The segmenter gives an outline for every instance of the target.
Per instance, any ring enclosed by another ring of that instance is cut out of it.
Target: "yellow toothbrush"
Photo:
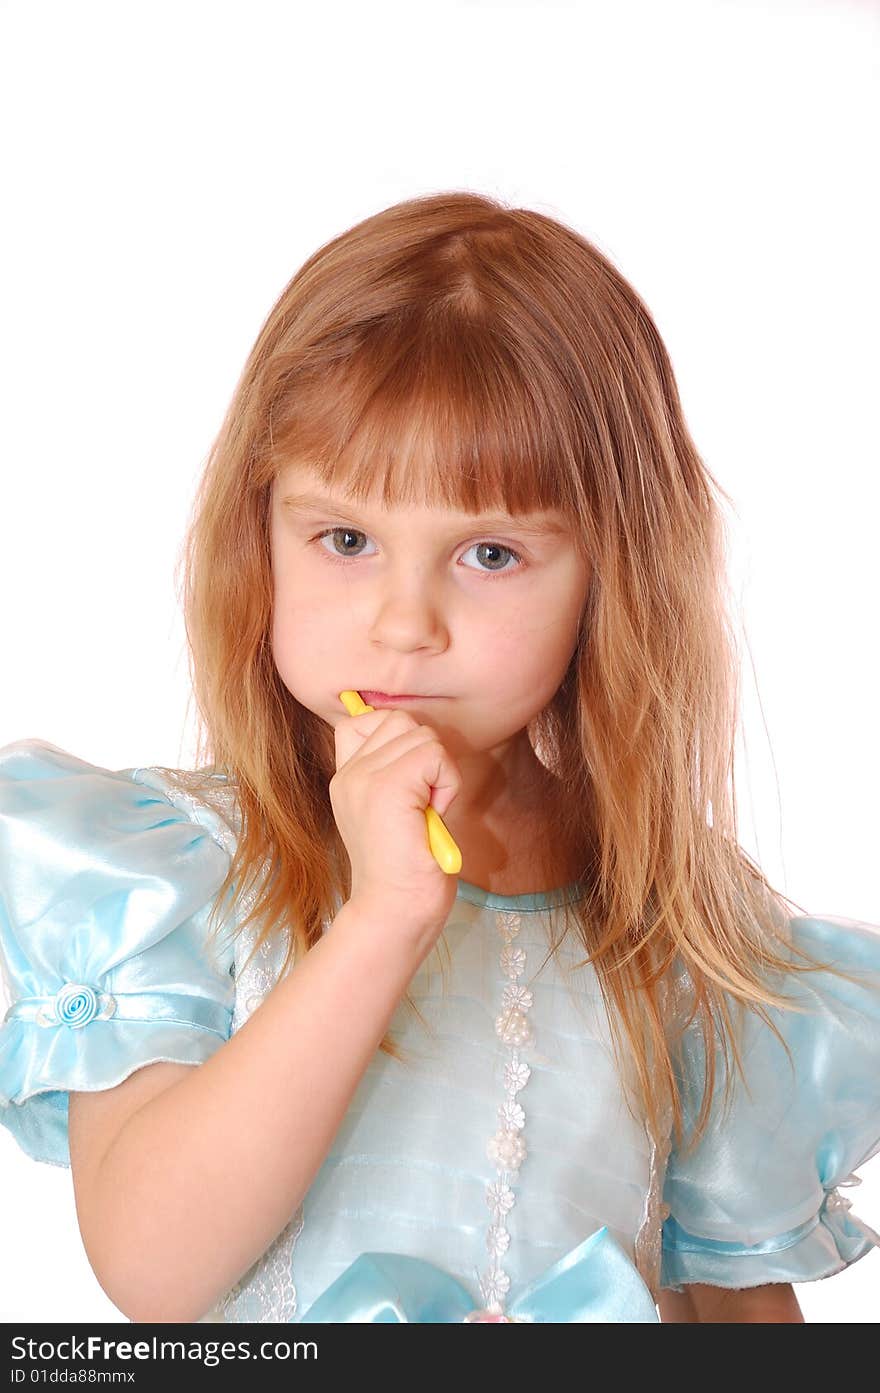
[[[424,809],[430,850],[441,869],[447,874],[456,875],[460,872],[462,865],[462,856],[459,848],[436,810],[430,805]],[[373,706],[365,703],[357,691],[350,690],[339,693],[339,698],[350,716],[360,715],[375,710]]]

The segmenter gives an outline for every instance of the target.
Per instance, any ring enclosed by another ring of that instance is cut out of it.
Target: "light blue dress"
[[[406,1058],[375,1053],[305,1200],[266,1252],[202,1321],[653,1321],[659,1289],[700,1282],[728,1288],[813,1280],[839,1272],[880,1243],[840,1191],[860,1180],[854,1172],[880,1149],[880,976],[855,986],[824,973],[798,978],[798,997],[812,1013],[772,1012],[797,1061],[793,1077],[781,1046],[761,1020],[750,1013],[744,1054],[752,1096],[738,1086],[733,1114],[722,1121],[718,1092],[708,1133],[690,1160],[671,1149],[668,1126],[657,1138],[626,1105],[599,983],[570,938],[550,954],[555,912],[577,885],[542,895],[494,896],[462,880],[442,938],[448,949],[446,990],[435,950],[408,987],[422,1020],[402,1000],[389,1026]],[[281,951],[267,944],[246,964],[254,938],[232,932],[248,906],[231,898],[228,930],[208,947],[207,916],[227,870],[239,830],[234,789],[224,777],[153,768],[104,770],[42,740],[25,739],[0,749],[0,954],[8,1009],[0,1027],[0,1119],[31,1158],[68,1167],[68,1090],[104,1090],[154,1060],[201,1064],[259,1007],[279,976]],[[790,920],[792,938],[851,969],[880,970],[880,930],[845,919],[801,917]],[[692,1026],[681,1057],[687,1119],[697,1116],[702,1075],[701,1040]],[[687,991],[687,974],[678,970],[675,991]]]

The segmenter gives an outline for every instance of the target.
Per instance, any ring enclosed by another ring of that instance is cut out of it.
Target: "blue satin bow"
[[[299,1323],[457,1323],[487,1318],[489,1313],[476,1311],[470,1294],[458,1280],[426,1260],[395,1253],[371,1252],[360,1255],[312,1304]],[[536,1278],[504,1309],[508,1320],[561,1323],[606,1322],[657,1322],[659,1318],[650,1290],[623,1249],[603,1226]]]

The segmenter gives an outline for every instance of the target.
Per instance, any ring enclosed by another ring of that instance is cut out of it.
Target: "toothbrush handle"
[[[430,849],[439,866],[446,874],[457,875],[462,867],[462,854],[437,811],[429,805],[425,810],[426,829]],[[357,691],[347,691],[340,694],[340,699],[344,704],[349,715],[360,715],[376,709],[364,702]]]
[[[430,849],[441,869],[447,874],[456,875],[461,871],[462,865],[461,851],[449,832],[442,819],[435,809],[429,805],[425,810],[425,816]]]

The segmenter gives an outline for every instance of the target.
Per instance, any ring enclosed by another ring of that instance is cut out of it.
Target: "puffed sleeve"
[[[880,1235],[850,1212],[851,1203],[837,1188],[860,1184],[854,1172],[880,1150],[880,928],[851,919],[799,917],[790,919],[791,942],[861,978],[856,985],[827,971],[786,974],[784,994],[810,1009],[808,1014],[768,1007],[768,1012],[791,1050],[794,1072],[780,1043],[761,1018],[748,1011],[742,1057],[752,1098],[736,1076],[732,1109],[723,1120],[724,1055],[717,1053],[718,1076],[707,1132],[689,1158],[670,1151],[663,1196],[669,1212],[663,1226],[661,1286],[680,1290],[689,1282],[739,1289],[770,1283],[799,1283],[836,1274],[880,1244]],[[679,1071],[687,1136],[701,1101],[704,1048],[696,1022],[685,1031]]]
[[[68,1090],[96,1091],[113,1086],[154,1060],[201,1064],[229,1038],[234,1000],[233,951],[223,928],[208,941],[206,920],[229,863],[229,852],[212,833],[208,808],[201,823],[195,798],[176,807],[156,770],[111,771],[88,763],[44,741],[28,739],[0,748],[0,959],[9,1006],[0,1029],[0,1121],[35,1160],[69,1167]]]

